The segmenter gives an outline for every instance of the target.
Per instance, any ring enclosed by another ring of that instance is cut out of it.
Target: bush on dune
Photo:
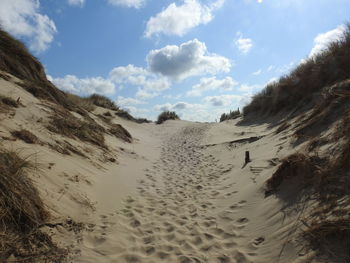
[[[92,95],[88,97],[88,101],[89,99],[94,105],[108,109],[118,111],[119,107],[117,107],[113,101],[107,97],[102,95],[96,94],[92,94]]]
[[[159,124],[160,124],[166,121],[167,120],[176,120],[180,119],[178,115],[177,116],[176,112],[172,111],[173,112],[169,111],[165,111],[163,112],[159,115],[156,123]]]
[[[237,111],[230,111],[230,113],[226,114],[227,113],[223,113],[220,118],[220,122],[222,122],[226,120],[235,119],[239,117],[240,117],[241,114],[239,109],[235,110]]]

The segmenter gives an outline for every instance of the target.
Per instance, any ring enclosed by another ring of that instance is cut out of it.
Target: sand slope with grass
[[[310,146],[310,141],[298,142],[295,132],[299,126],[298,118],[290,120],[288,125],[241,123],[241,118],[220,123],[198,123],[176,120],[167,121],[160,125],[149,123],[141,124],[116,117],[113,110],[96,107],[84,117],[73,111],[67,111],[47,100],[40,100],[17,84],[20,80],[4,72],[6,79],[0,79],[1,96],[8,99],[1,102],[1,148],[13,151],[33,164],[33,168],[27,174],[33,182],[50,216],[34,228],[48,235],[51,241],[40,249],[34,246],[22,251],[23,244],[15,243],[18,248],[6,250],[7,261],[45,262],[48,252],[58,262],[238,262],[321,262],[326,259],[314,251],[303,234],[311,228],[309,219],[312,211],[321,205],[304,193],[305,189],[299,178],[292,175],[280,180],[279,170],[286,157],[298,153],[306,153]],[[71,134],[69,128],[55,126],[57,130],[51,128],[53,118],[60,120],[62,115],[80,120],[83,128],[86,121],[102,131],[95,136],[103,136],[103,141],[97,141],[93,134]],[[335,262],[347,262],[347,256],[341,253],[334,257]],[[123,127],[116,136],[108,130],[119,125]],[[327,152],[335,143],[323,144],[323,152]],[[245,163],[245,151],[250,151],[251,162]],[[335,123],[327,133],[335,133],[339,123]],[[342,247],[337,243],[330,253]],[[270,189],[272,174],[280,181],[272,181]]]
[[[0,46],[0,213],[0,262],[113,262],[118,263],[177,262],[181,263],[216,262],[220,263],[307,262],[350,262],[350,179],[350,81],[346,72],[350,34],[348,30],[342,42],[331,45],[328,51],[296,68],[289,76],[285,76],[255,96],[246,109],[243,117],[237,112],[223,115],[223,119],[236,118],[219,123],[197,123],[178,120],[175,112],[166,112],[157,124],[135,118],[101,95],[84,98],[62,92],[46,79],[43,67],[22,45],[0,29],[0,38],[5,44]],[[324,75],[324,70],[338,62],[337,74]],[[315,76],[323,75],[323,80],[312,86]],[[317,66],[314,76],[308,71]],[[245,161],[247,151],[250,155],[249,163]]]

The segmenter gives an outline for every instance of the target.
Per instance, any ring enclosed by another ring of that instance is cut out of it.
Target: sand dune
[[[20,97],[23,106],[3,114],[1,126],[2,146],[11,149],[20,149],[22,155],[30,155],[40,168],[40,172],[32,177],[52,215],[49,227],[44,228],[58,245],[67,250],[69,262],[113,262],[117,263],[156,262],[217,262],[221,263],[276,262],[316,262],[313,251],[307,250],[299,238],[304,226],[299,219],[303,216],[310,202],[294,202],[298,197],[291,181],[280,195],[265,196],[265,183],[272,175],[283,158],[303,148],[303,144],[296,146],[291,144],[293,129],[287,129],[279,133],[265,124],[257,125],[236,125],[240,119],[216,123],[196,123],[184,121],[168,121],[161,125],[151,123],[139,124],[114,117],[106,124],[98,117],[107,110],[99,107],[88,116],[100,125],[121,124],[133,137],[131,144],[106,133],[105,140],[108,150],[89,143],[85,143],[47,131],[46,125],[54,111],[51,102],[38,100],[16,84],[17,79],[13,76],[10,81],[0,80],[2,94],[15,99]],[[29,144],[11,137],[11,131],[25,128],[35,133],[41,143]],[[62,154],[51,146],[64,142],[85,154]],[[250,151],[251,162],[244,164],[245,151]],[[78,119],[82,117],[73,112]],[[12,255],[11,260],[17,261]]]

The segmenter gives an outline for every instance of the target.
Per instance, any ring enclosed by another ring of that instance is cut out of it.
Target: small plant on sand
[[[9,97],[0,95],[0,99],[1,103],[2,103],[8,106],[17,108],[18,107],[18,103],[13,99]]]
[[[16,137],[16,138],[20,139],[29,144],[34,144],[40,141],[38,139],[34,134],[29,131],[25,129],[21,129],[23,130],[13,131],[11,132],[12,136]]]
[[[163,112],[159,115],[156,123],[159,124],[160,124],[166,121],[167,120],[176,120],[180,119],[178,115],[177,116],[176,112],[172,111],[173,112],[169,111],[165,111]]]

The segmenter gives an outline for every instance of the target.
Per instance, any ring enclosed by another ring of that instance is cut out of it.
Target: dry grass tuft
[[[166,121],[167,120],[176,120],[180,119],[178,115],[173,111],[174,112],[169,111],[165,111],[160,114],[159,115],[156,123],[159,124],[160,124]]]
[[[114,114],[124,119],[132,121],[138,123],[149,123],[152,121],[145,119],[147,118],[135,118],[130,114],[126,111],[122,109],[120,109]]]
[[[304,224],[307,228],[303,235],[306,240],[308,240],[311,249],[318,250],[321,255],[329,262],[336,260],[341,260],[341,262],[350,262],[350,250],[348,249],[350,246],[350,219],[348,214],[348,216],[335,219],[331,220],[328,219],[319,221],[314,221],[310,224],[304,222]]]
[[[94,105],[101,107],[112,110],[116,111],[119,109],[112,100],[105,96],[97,94],[93,94],[86,99],[90,100]]]
[[[0,29],[0,69],[13,75],[21,79],[26,79],[36,81],[47,81],[46,76],[44,69],[39,61],[29,53],[26,47],[19,41],[15,39],[8,33]]]
[[[1,103],[2,103],[8,106],[17,108],[18,107],[18,103],[13,99],[12,98],[0,95],[0,99]]]
[[[17,262],[64,262],[67,255],[67,251],[58,247],[52,240],[50,236],[42,231],[41,228],[45,223],[49,216],[44,204],[40,197],[38,192],[30,179],[27,173],[31,171],[35,171],[36,167],[26,158],[22,158],[15,152],[2,149],[0,152],[0,250],[0,261],[5,263],[12,254],[16,258]]]
[[[312,157],[305,154],[300,153],[296,153],[289,156],[282,160],[281,164],[271,178],[268,179],[266,183],[267,188],[264,194],[268,195],[277,191],[279,186],[285,181],[291,178],[297,178],[300,185],[305,187],[310,186],[318,182],[318,176],[321,172],[320,163],[321,165],[324,161],[319,158],[320,157],[312,156]]]
[[[82,141],[89,142],[93,144],[101,147],[107,149],[104,138],[103,134],[105,131],[103,127],[94,122],[90,122],[82,121],[76,118],[72,115],[68,114],[64,117],[56,114],[51,117],[50,125],[48,127],[49,130],[58,134],[60,134],[70,138],[77,138]]]
[[[34,144],[39,142],[39,139],[33,134],[29,131],[25,129],[21,129],[23,130],[13,131],[11,132],[12,136],[16,137],[16,138],[20,139],[29,144]]]
[[[111,128],[107,131],[116,137],[125,141],[131,143],[132,139],[132,137],[130,133],[122,126],[119,124],[111,124]]]
[[[95,106],[90,99],[81,97],[74,94],[68,93],[66,93],[68,100],[69,100],[75,105],[78,107],[83,109],[88,112],[92,112],[96,107]]]
[[[32,182],[27,176],[27,172],[35,169],[34,165],[28,161],[28,157],[24,159],[19,157],[18,153],[4,150],[0,150],[0,178],[1,176],[0,185],[0,219],[1,225],[11,226],[17,229],[26,230],[37,226],[45,221],[48,217],[48,213],[37,191]]]

